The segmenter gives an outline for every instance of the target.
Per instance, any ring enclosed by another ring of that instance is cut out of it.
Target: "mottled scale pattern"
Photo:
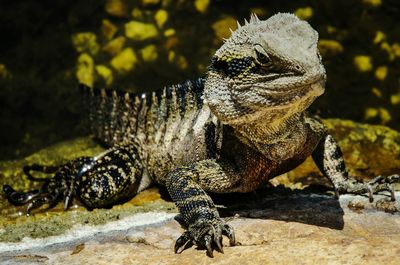
[[[112,207],[116,202],[120,202],[132,198],[138,191],[140,181],[143,176],[143,167],[137,156],[137,152],[133,146],[129,148],[113,148],[93,158],[91,163],[87,163],[76,176],[76,188],[77,194],[86,207],[93,209],[94,208]]]
[[[313,157],[317,165],[326,175],[334,184],[334,186],[340,186],[340,179],[348,179],[348,172],[346,168],[342,153],[338,145],[332,136],[328,134],[321,140],[314,153],[313,152]]]
[[[162,91],[138,94],[102,89],[93,89],[86,86],[81,86],[88,98],[90,107],[89,114],[91,122],[94,126],[94,133],[96,137],[108,146],[135,145],[138,149],[138,157],[147,169],[151,178],[157,182],[163,184],[165,175],[179,165],[187,165],[196,161],[217,156],[221,143],[221,125],[209,109],[207,105],[203,104],[203,96],[204,80],[200,78],[193,81],[188,81],[182,84],[166,87]]]
[[[192,224],[199,218],[211,220],[220,217],[210,197],[206,193],[198,184],[196,180],[197,179],[196,174],[199,173],[190,168],[180,168],[170,172],[171,178],[169,178],[166,184],[171,197],[176,204],[181,214],[181,216],[185,224]]]

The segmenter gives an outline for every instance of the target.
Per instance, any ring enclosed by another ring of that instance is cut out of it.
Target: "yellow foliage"
[[[365,120],[376,118],[379,112],[380,111],[376,108],[366,108],[365,111],[364,115],[364,119],[367,119]]]
[[[359,72],[366,72],[371,71],[373,67],[371,57],[366,55],[359,55],[355,56],[353,61],[355,66]]]
[[[5,65],[6,64],[0,64],[0,77],[2,78],[6,78],[11,77],[11,75],[7,69]]]
[[[208,0],[195,0],[194,4],[197,11],[199,11],[201,13],[205,13],[207,11],[210,1]]]
[[[332,34],[336,33],[337,32],[337,28],[333,26],[329,25],[328,25],[326,29],[327,31],[327,33]]]
[[[378,44],[385,40],[386,40],[386,34],[381,31],[376,31],[375,38],[374,36],[373,42],[374,44]]]
[[[367,6],[374,7],[378,7],[382,4],[382,0],[363,0],[363,4]]]
[[[159,0],[142,0],[142,2],[141,0],[142,4],[146,6],[147,5],[155,5],[159,3],[161,1]]]
[[[253,7],[255,8],[250,8],[250,13],[257,15],[259,17],[264,17],[268,15],[268,11],[265,8],[261,7]]]
[[[136,19],[142,19],[143,17],[143,12],[142,10],[138,8],[134,8],[131,13],[132,17]]]
[[[176,56],[176,53],[173,51],[169,51],[168,56],[168,60],[171,64],[173,62]]]
[[[323,56],[334,56],[344,51],[344,49],[340,42],[334,40],[320,39],[318,43],[318,47],[320,51]]]
[[[105,79],[106,85],[110,86],[112,84],[113,80],[113,74],[111,70],[112,69],[110,69],[104,65],[97,65],[95,69],[96,69],[97,74],[103,78],[104,81]]]
[[[313,15],[313,11],[312,7],[302,7],[304,8],[299,8],[294,12],[296,16],[300,18],[301,19],[306,20],[310,19]]]
[[[154,17],[157,25],[160,28],[162,28],[168,19],[168,12],[165,10],[161,9],[157,11]]]
[[[107,19],[103,19],[102,23],[101,30],[103,37],[107,40],[111,40],[114,36],[117,31],[117,27]]]
[[[107,0],[106,4],[105,5],[105,11],[109,14],[118,17],[123,17],[127,16],[127,8],[125,2],[122,0]]]
[[[79,81],[79,82],[92,87],[94,82],[94,63],[93,59],[90,55],[86,53],[82,53],[78,58],[76,74],[76,76]]]
[[[158,32],[155,26],[155,25],[149,23],[145,23],[137,21],[131,21],[125,24],[125,34],[128,38],[136,40],[144,40],[153,38],[157,36]]]
[[[126,48],[122,51],[112,59],[110,63],[112,67],[116,70],[121,73],[125,73],[130,71],[133,70],[137,62],[137,58],[132,48]]]
[[[394,43],[393,45],[392,43],[391,49],[394,55],[394,56],[399,57],[400,57],[400,44],[398,43]]]
[[[0,64],[0,76],[4,77],[4,76],[6,72],[6,68],[4,64]]]
[[[180,69],[184,70],[188,68],[188,63],[185,57],[181,55],[182,56],[179,56],[177,60],[177,64]]]
[[[391,120],[391,116],[388,110],[384,108],[379,108],[380,119],[381,119],[382,124],[386,124],[387,123]]]
[[[175,35],[176,31],[175,33],[175,29],[171,28],[168,29],[164,31],[164,36],[166,37],[170,37],[174,35]]]
[[[373,87],[371,91],[373,95],[374,94],[376,97],[381,98],[382,97],[382,93],[381,92],[378,88],[374,87]]]
[[[389,60],[392,61],[395,59],[395,55],[393,51],[391,46],[386,42],[382,42],[380,46],[381,49],[387,52],[388,56],[389,56]]]
[[[212,29],[213,29],[215,34],[218,38],[218,39],[222,41],[222,39],[230,37],[231,33],[229,29],[235,30],[237,27],[237,20],[234,18],[230,16],[228,16],[213,23],[212,25]]]
[[[149,45],[140,50],[140,53],[142,57],[143,61],[148,62],[152,62],[156,60],[157,60],[158,56],[157,47],[154,45]]]
[[[95,34],[91,32],[84,32],[82,33],[78,33],[73,35],[72,37],[72,41],[75,48],[77,52],[82,53],[82,52],[89,53],[94,56],[98,52],[100,47],[98,43],[97,42],[97,38]]]
[[[125,37],[121,36],[120,36],[112,40],[106,44],[103,48],[104,51],[111,55],[115,55],[119,53],[122,49],[124,46],[126,40]]]
[[[385,80],[387,76],[388,72],[388,67],[386,66],[379,66],[375,71],[375,78],[381,81]]]
[[[396,105],[400,104],[400,91],[396,94],[391,95],[390,100],[390,101],[392,105]]]
[[[384,108],[380,107],[381,108],[368,108],[365,110],[365,114],[364,117],[366,120],[375,118],[379,116],[380,120],[381,120],[382,124],[385,124],[391,120],[391,116],[388,110]]]

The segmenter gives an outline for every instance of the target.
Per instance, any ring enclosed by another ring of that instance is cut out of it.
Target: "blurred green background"
[[[278,12],[293,12],[310,23],[320,34],[319,45],[327,71],[328,78],[326,94],[313,105],[313,111],[322,117],[335,117],[376,124],[385,124],[395,129],[400,130],[400,23],[400,2],[395,0],[336,0],[290,1],[168,0],[147,0],[61,1],[1,1],[0,10],[0,159],[11,159],[27,155],[37,149],[62,140],[88,134],[77,86],[79,82],[97,86],[103,86],[138,92],[157,89],[203,75],[213,53],[230,34],[229,28],[236,29],[236,19],[241,23],[254,12],[263,20]]]

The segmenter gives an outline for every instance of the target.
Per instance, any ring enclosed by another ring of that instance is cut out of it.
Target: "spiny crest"
[[[244,19],[245,22],[244,25],[245,26],[251,25],[249,24],[255,25],[259,24],[261,21],[257,16],[256,14],[252,13],[250,16],[250,20]],[[241,26],[238,20],[237,23],[237,27],[238,29],[242,27],[242,24]]]
[[[251,40],[252,35],[256,32],[258,27],[263,21],[259,20],[259,18],[254,14],[252,14],[249,21],[245,19],[244,25],[241,25],[237,20],[237,28],[234,32],[231,28],[231,37],[227,39],[224,39],[224,45],[217,51],[216,56],[221,58],[224,57],[229,57],[236,58],[235,54],[239,55],[243,55],[241,53],[241,49],[240,45],[247,43],[251,45],[252,41]]]
[[[307,22],[301,20],[293,14],[287,13],[278,13],[266,20],[262,21],[254,14],[250,15],[250,20],[245,20],[245,23],[242,25],[237,21],[237,30],[233,31],[230,38],[226,39],[224,45],[215,53],[218,58],[226,59],[231,57],[236,58],[240,53],[242,57],[250,55],[249,52],[251,47],[258,41],[259,41],[260,35],[267,34],[272,34],[278,38],[285,39],[298,38],[298,36],[305,38],[315,39],[315,31],[309,26]]]
[[[261,22],[261,21],[257,16],[256,14],[252,13],[250,17],[250,20],[244,19],[244,25],[241,25],[239,21],[237,21],[237,29],[236,31],[232,31],[231,29],[232,34],[231,38],[235,38],[235,35],[237,35],[244,30],[247,30],[253,26],[259,25]]]

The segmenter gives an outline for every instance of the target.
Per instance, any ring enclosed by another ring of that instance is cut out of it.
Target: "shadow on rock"
[[[344,212],[339,202],[334,196],[328,195],[326,187],[312,187],[301,190],[293,190],[279,186],[280,187],[262,189],[252,193],[240,194],[213,195],[214,202],[219,206],[224,205],[218,208],[222,217],[236,216],[250,218],[270,219],[291,222],[296,222],[341,230],[344,226],[344,222],[343,218]]]

